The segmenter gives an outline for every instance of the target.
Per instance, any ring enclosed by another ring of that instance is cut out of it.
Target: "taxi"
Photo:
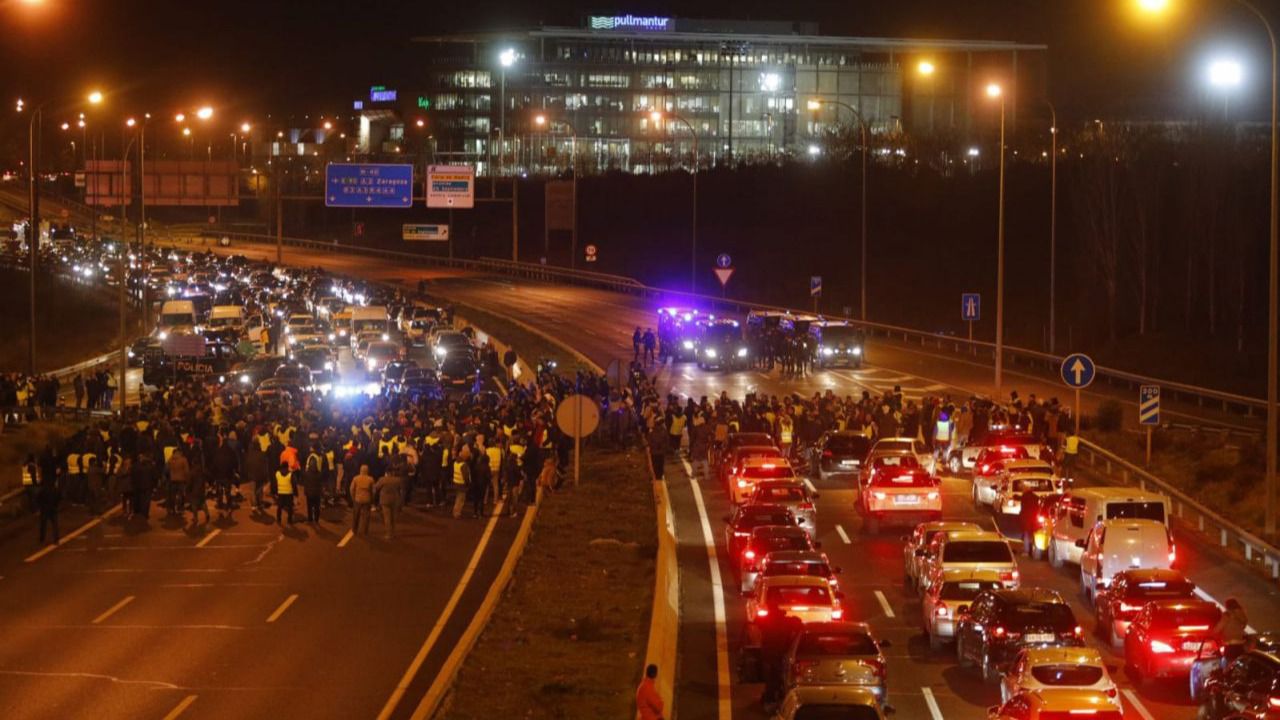
[[[905,585],[919,589],[921,582],[921,573],[929,556],[931,543],[941,534],[952,531],[963,531],[980,532],[984,529],[975,523],[959,521],[932,521],[918,524],[912,532],[902,538],[904,543],[903,553]]]
[[[972,495],[974,506],[978,508],[984,505],[993,506],[1000,480],[1007,465],[1028,459],[1027,451],[1021,446],[998,446],[983,450],[978,456],[972,469]]]
[[[988,708],[987,720],[1057,720],[1064,717],[1073,720],[1124,720],[1124,711],[1118,700],[1108,697],[1105,693],[1093,690],[1061,689],[1052,689],[1023,692],[1007,700],[1001,705]]]
[[[982,591],[1000,589],[1002,585],[999,572],[994,570],[981,570],[959,569],[944,570],[938,569],[928,581],[921,603],[922,623],[932,650],[940,650],[947,641],[954,640],[956,616],[961,606],[970,605]]]
[[[727,491],[731,494],[746,461],[752,458],[769,458],[785,463],[785,457],[780,449],[771,445],[757,445],[739,446],[730,451],[729,456],[720,465],[719,479]]]
[[[994,513],[1006,515],[1020,515],[1022,508],[1022,496],[1028,490],[1034,493],[1042,504],[1053,496],[1061,493],[1062,488],[1051,475],[1043,474],[1017,473],[1015,474],[1006,474],[1000,479],[991,508]]]
[[[884,524],[914,524],[919,522],[940,520],[942,513],[942,499],[938,480],[924,470],[915,469],[905,472],[882,472],[874,474],[868,485],[859,491],[857,507],[864,520],[863,529],[875,535]]]
[[[746,459],[733,476],[733,481],[730,487],[732,501],[739,505],[746,503],[754,492],[755,486],[759,481],[776,480],[798,481],[797,475],[788,461],[780,458],[752,456]]]
[[[744,432],[728,433],[724,442],[716,447],[711,453],[712,469],[723,482],[727,471],[726,466],[730,464],[734,453],[739,448],[748,446],[763,447],[776,447],[776,443],[768,433]]]
[[[760,578],[747,603],[747,623],[767,622],[775,609],[800,619],[803,623],[824,622],[836,622],[844,620],[844,613],[840,603],[843,593],[833,589],[825,579],[820,577],[780,575]]]
[[[1016,589],[1020,583],[1020,576],[1015,558],[1006,539],[1001,534],[991,531],[972,532],[946,532],[935,539],[927,565],[928,572],[920,576],[931,580],[938,576],[933,575],[938,569],[991,570],[998,572],[1003,589]]]
[[[1068,688],[1098,691],[1113,699],[1118,698],[1118,689],[1108,670],[1099,650],[1091,647],[1046,647],[1042,648],[1029,648],[1021,651],[1000,681],[1001,698],[1004,702],[1024,691]]]

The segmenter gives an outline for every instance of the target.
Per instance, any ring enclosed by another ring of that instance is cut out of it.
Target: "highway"
[[[842,480],[815,483],[822,496],[818,503],[818,540],[840,568],[851,619],[869,621],[878,637],[890,640],[888,677],[890,702],[904,718],[965,719],[985,717],[986,707],[998,702],[998,691],[973,672],[960,670],[951,652],[932,653],[919,628],[919,602],[903,587],[900,533],[867,536],[853,508],[854,491]],[[725,494],[712,483],[692,483],[673,461],[667,475],[676,516],[682,588],[681,674],[677,681],[677,711],[680,718],[764,717],[758,702],[760,686],[737,685],[735,667],[744,603],[731,591],[717,594],[707,546],[714,550],[721,585],[732,585],[734,574],[724,562],[720,518],[730,510]],[[420,271],[376,260],[338,255],[317,257],[286,249],[286,262],[324,263],[332,269],[390,281],[430,280],[432,291],[477,307],[511,316],[574,347],[602,367],[617,358],[629,359],[631,330],[655,324],[654,308],[640,299],[597,291],[473,277],[452,272]],[[689,364],[668,365],[659,372],[659,388],[698,398],[726,391],[736,398],[747,392],[808,395],[829,389],[839,394],[884,391],[900,384],[907,399],[948,392],[958,397],[989,390],[990,371],[978,364],[876,342],[868,348],[868,366],[859,370],[818,371],[803,379],[780,379],[776,372],[704,372]],[[1259,630],[1279,629],[1276,586],[1242,567],[1202,539],[1178,532],[1179,567],[1212,598],[1238,597],[1250,611],[1252,623]],[[1196,717],[1184,688],[1167,686],[1137,692],[1121,668],[1121,659],[1107,649],[1115,678],[1121,684],[1127,718],[1181,720]],[[1019,559],[1024,585],[1054,588],[1068,599],[1092,643],[1093,614],[1080,593],[1078,571],[1073,565],[1056,572],[1047,563]],[[972,508],[967,478],[943,477],[945,516],[993,524],[990,514]],[[1042,397],[1065,396],[1062,386],[1033,376],[1012,375],[1008,386]],[[1113,394],[1101,388],[1085,393],[1086,412]],[[717,658],[717,632],[728,644],[729,655]],[[716,603],[723,603],[725,622],[717,628]],[[1007,522],[1001,529],[1010,535],[1015,529]],[[1200,418],[1192,408],[1177,409]]]

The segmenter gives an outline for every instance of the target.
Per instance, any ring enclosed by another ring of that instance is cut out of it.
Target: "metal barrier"
[[[1136,485],[1143,490],[1154,489],[1170,497],[1174,519],[1206,536],[1206,541],[1215,543],[1222,547],[1239,549],[1248,563],[1262,563],[1272,579],[1280,579],[1280,549],[1251,532],[1204,506],[1176,487],[1093,443],[1081,438],[1080,445],[1081,453],[1087,457],[1090,467],[1126,485]]]
[[[696,294],[648,286],[632,278],[608,274],[489,258],[474,260],[458,259],[285,237],[281,242],[286,246],[324,252],[353,254],[384,258],[416,265],[440,266],[481,273],[491,273],[531,280],[575,285],[641,296],[675,304],[693,302],[705,307],[745,313],[754,310],[785,312],[800,315],[813,314],[807,310],[770,305],[710,295]],[[1265,413],[1266,403],[1263,399],[1151,377],[1098,365],[1095,375],[1100,383],[1134,389],[1143,384],[1158,384],[1168,399],[1192,402],[1201,407],[1215,405],[1225,412],[1251,417]],[[962,355],[994,363],[995,343],[967,339],[921,330],[830,315],[864,329],[871,337],[937,351]],[[1063,356],[1005,345],[1004,358],[1009,367],[1023,367],[1056,375]],[[233,240],[275,243],[277,238],[268,235],[203,231],[203,237],[227,237]]]

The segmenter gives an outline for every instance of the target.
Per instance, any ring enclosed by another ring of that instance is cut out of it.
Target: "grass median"
[[[581,486],[573,487],[568,477],[565,488],[545,498],[526,549],[508,589],[481,638],[463,666],[441,717],[462,720],[500,718],[629,718],[634,711],[633,691],[644,660],[652,598],[656,552],[655,510],[645,457],[639,450],[615,451],[592,448],[584,453]]]

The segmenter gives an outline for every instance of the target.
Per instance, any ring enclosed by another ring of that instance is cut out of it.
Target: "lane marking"
[[[499,518],[499,513],[491,516],[462,576],[443,611],[408,668],[400,680],[377,717],[378,720],[385,720],[391,716],[440,636],[459,602],[478,566],[482,555],[490,539]],[[505,503],[499,500],[498,508]]]
[[[810,480],[811,479],[807,478],[803,478],[803,483],[807,488],[810,492],[815,494],[819,491]]]
[[[835,527],[837,532],[844,544],[851,544],[851,540],[844,528],[840,525],[838,523]]]
[[[1144,720],[1154,720],[1154,718],[1141,702],[1136,694],[1131,689],[1123,689],[1122,692],[1133,708]]]
[[[136,597],[131,595],[126,597],[93,619],[91,624],[97,625],[104,621],[133,601]]]
[[[874,593],[886,617],[891,618],[896,618],[895,614],[886,597],[882,591],[876,590]]]
[[[354,536],[354,530],[348,530],[341,540],[337,544],[336,548],[342,548],[346,546]]]
[[[717,555],[714,537],[699,482],[694,476],[692,467],[685,456],[681,455],[681,461],[689,478],[701,526],[704,543],[707,549],[712,591],[715,623],[717,656],[717,715],[722,720],[732,719],[731,685],[729,668],[724,591]]]
[[[1211,595],[1200,587],[1197,586],[1193,591],[1195,595],[1208,602],[1212,602],[1221,609],[1225,610],[1225,607]],[[1256,630],[1252,625],[1247,625],[1244,631],[1248,634],[1257,634]]]
[[[196,548],[203,548],[214,538],[223,531],[220,529],[214,529],[196,544]]]
[[[52,551],[73,540],[94,527],[100,524],[107,518],[113,515],[120,510],[120,506],[117,505],[106,512],[83,525],[60,539],[57,544],[48,545],[25,559],[24,562],[31,563],[52,552]]]
[[[942,713],[930,687],[922,687],[921,690],[927,706],[929,710],[932,720],[944,720]]]
[[[286,598],[278,608],[266,619],[266,623],[273,623],[298,599],[299,595],[295,593]]]
[[[163,720],[174,720],[178,717],[197,699],[198,695],[188,695],[163,718]]]

